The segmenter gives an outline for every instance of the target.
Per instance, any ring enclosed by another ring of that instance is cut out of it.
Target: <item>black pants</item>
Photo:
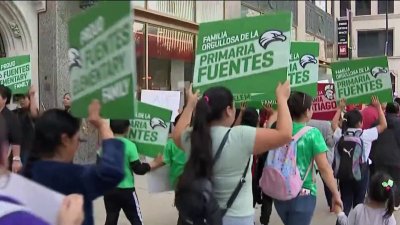
[[[396,166],[392,166],[376,165],[372,165],[370,166],[371,172],[371,178],[377,171],[381,171],[386,173],[390,175],[392,178],[394,182],[395,186],[395,206],[399,206],[400,204],[400,167]]]
[[[123,210],[127,218],[132,225],[142,225],[142,217],[140,208],[137,196],[134,188],[120,189],[122,188],[116,188],[109,192],[104,195],[104,200],[106,212],[107,213],[105,225],[117,225],[118,223],[119,214],[121,209]]]
[[[341,194],[341,198],[343,203],[344,209],[343,208],[344,213],[348,216],[351,209],[359,204],[364,203],[365,197],[367,192],[369,180],[369,169],[365,169],[363,173],[362,177],[360,181],[353,180],[347,181],[343,181],[339,180],[339,189]]]

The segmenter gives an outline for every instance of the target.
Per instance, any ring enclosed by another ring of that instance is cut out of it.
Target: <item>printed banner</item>
[[[153,158],[162,153],[164,149],[167,142],[170,128],[170,122],[172,111],[156,106],[141,102],[137,102],[137,112],[133,120],[131,120],[131,128],[128,135],[128,139],[134,142],[137,146],[139,153]]]
[[[318,75],[319,59],[318,61],[319,53],[319,43],[315,42],[291,42],[291,54],[288,72],[288,78],[287,78],[290,82],[292,91],[297,91],[305,93],[313,97],[317,97],[317,89]]]
[[[263,93],[270,92],[275,95],[274,91],[278,83],[286,80],[290,54],[290,48],[292,16],[290,12],[269,14],[260,16],[213,22],[200,24],[199,29],[199,35],[195,63],[193,83],[195,89],[200,89],[201,93],[207,89],[214,86],[223,86],[228,88],[234,93]]]
[[[313,109],[314,113],[313,114],[312,119],[320,120],[324,120],[331,121],[333,118],[335,114],[337,109],[337,105],[335,95],[334,83],[318,83],[318,96],[314,99],[313,104]]]
[[[93,99],[98,99],[102,105],[102,116],[106,118],[115,119],[130,119],[134,117],[134,96],[136,84],[136,71],[133,40],[132,35],[133,12],[128,1],[123,2],[101,1],[81,14],[72,18],[69,22],[69,47],[68,54],[71,92],[73,101],[71,110],[73,114],[78,117],[87,117],[87,107]]]
[[[0,58],[0,84],[9,87],[12,91],[13,94],[27,94],[31,85],[31,70],[30,55],[23,55],[25,56],[20,56],[4,58]]]
[[[362,103],[369,104],[371,101],[371,96],[374,95],[378,96],[381,102],[392,102],[392,88],[388,64],[387,57],[375,57],[373,58],[369,58],[336,62],[331,64],[333,78],[335,85],[336,98],[339,99],[345,98],[349,104],[358,104]]]
[[[349,21],[347,20],[338,20],[337,23],[337,32],[338,36],[337,51],[338,58],[347,58],[349,57],[349,53],[348,49],[349,45],[348,40],[349,42],[349,32],[348,34],[349,28]]]

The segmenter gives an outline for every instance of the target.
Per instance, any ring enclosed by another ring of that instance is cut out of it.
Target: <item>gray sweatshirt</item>
[[[384,220],[383,216],[384,216],[386,212],[386,208],[372,208],[367,205],[363,204],[359,204],[351,211],[348,218],[347,217],[344,213],[344,212],[339,213],[338,216],[338,220],[340,225],[396,225],[396,221],[393,215],[386,220]]]

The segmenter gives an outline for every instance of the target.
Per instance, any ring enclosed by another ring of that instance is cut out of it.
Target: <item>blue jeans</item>
[[[316,205],[316,196],[310,195],[305,196],[299,196],[291,200],[285,201],[281,201],[275,200],[274,202],[276,210],[282,221],[286,225],[310,225],[312,218]]]

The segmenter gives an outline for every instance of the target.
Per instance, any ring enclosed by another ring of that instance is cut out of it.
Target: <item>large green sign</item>
[[[25,56],[20,56],[4,58],[0,58],[0,84],[1,84],[10,88],[13,94],[27,94],[31,85],[31,70],[30,55],[23,55]]]
[[[166,145],[169,133],[170,122],[172,111],[152,105],[141,102],[137,102],[137,112],[133,120],[131,120],[131,128],[127,137],[136,144],[138,149],[139,153],[153,158],[162,153]]]
[[[335,84],[336,99],[340,99],[345,98],[349,104],[367,103],[365,104],[371,103],[371,96],[374,95],[378,96],[381,102],[388,102],[392,101],[392,88],[390,74],[388,64],[387,57],[376,57],[372,58],[369,58],[336,62],[331,64],[333,80],[334,80]]]
[[[230,89],[234,93],[261,93],[272,92],[274,96],[274,91],[278,83],[286,80],[290,54],[291,26],[292,16],[290,12],[280,13],[238,19],[213,22],[200,24],[198,42],[195,63],[193,83],[195,88],[202,92],[211,87],[216,86],[224,86]]]
[[[71,92],[73,101],[72,104],[72,112],[75,116],[82,117],[87,117],[87,105],[94,99],[100,100],[102,105],[102,116],[106,118],[115,119],[125,119],[134,117],[134,89],[136,86],[136,73],[133,41],[132,36],[132,24],[133,22],[132,13],[129,1],[101,1],[94,6],[83,13],[73,18],[69,22],[69,47],[68,54]]]
[[[293,91],[297,91],[305,93],[313,97],[317,96],[318,69],[319,43],[315,42],[291,42],[291,54],[288,72],[288,79],[290,82],[292,92]]]

